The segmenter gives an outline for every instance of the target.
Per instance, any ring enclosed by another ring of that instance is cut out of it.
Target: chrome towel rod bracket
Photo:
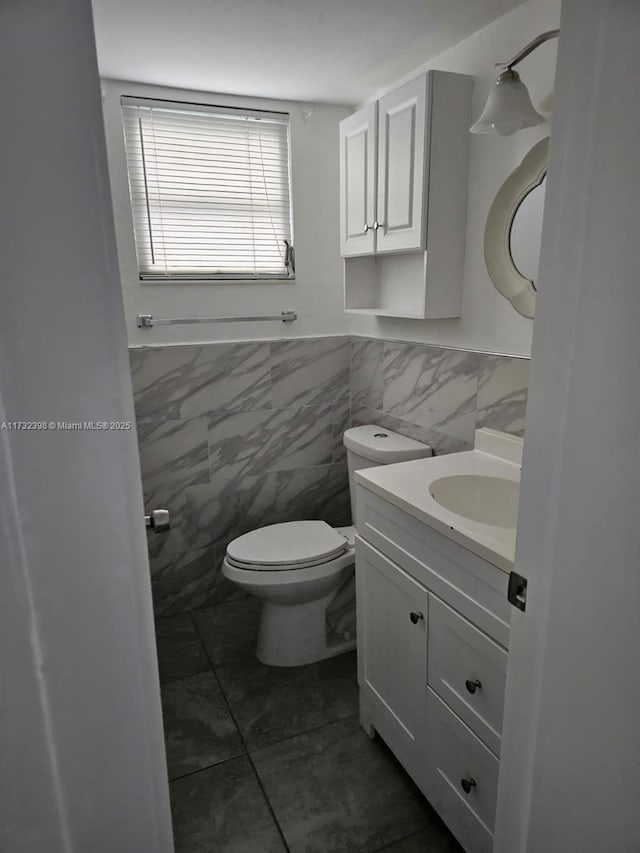
[[[286,323],[292,322],[296,320],[298,315],[294,310],[283,310],[280,314],[272,315],[238,316],[203,318],[155,318],[150,314],[141,314],[137,315],[137,328],[150,328],[159,325],[195,324],[204,323],[239,322],[251,322],[274,321],[279,320]]]

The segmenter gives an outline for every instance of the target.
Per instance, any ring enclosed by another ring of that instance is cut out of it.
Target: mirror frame
[[[540,185],[547,173],[548,161],[549,136],[538,142],[527,154],[519,165],[505,181],[499,190],[491,206],[487,219],[484,238],[484,248],[485,262],[490,278],[499,292],[510,301],[515,310],[529,319],[535,317],[536,289],[534,282],[522,275],[513,262],[510,247],[510,234],[515,215],[524,198],[536,187]]]

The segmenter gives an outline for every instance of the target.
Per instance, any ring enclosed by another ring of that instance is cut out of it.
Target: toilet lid
[[[243,535],[232,541],[227,548],[227,555],[233,563],[253,568],[261,567],[272,570],[279,567],[290,569],[297,566],[318,564],[333,559],[346,551],[347,544],[346,539],[324,521],[313,520],[282,523],[263,527]]]

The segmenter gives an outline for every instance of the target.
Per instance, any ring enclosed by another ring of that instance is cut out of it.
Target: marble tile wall
[[[149,552],[156,617],[219,602],[236,594],[236,589],[222,578],[219,568],[227,543],[235,537],[259,525],[306,518],[321,518],[333,524],[347,524],[350,518],[346,460],[340,439],[350,417],[350,339],[343,337],[264,342],[221,343],[199,346],[174,346],[131,349],[130,358],[136,413],[145,506],[147,510],[163,507],[171,511],[172,529],[164,534],[149,533]]]
[[[172,530],[164,534],[149,533],[149,550],[156,617],[218,603],[238,594],[221,576],[219,568],[228,541],[258,525],[307,518],[321,518],[332,524],[349,524],[348,477],[342,435],[347,426],[373,422],[430,443],[438,454],[471,448],[476,426],[488,426],[517,434],[523,433],[529,360],[354,336],[265,342],[249,342],[139,348],[130,351],[145,506],[147,510],[163,507],[171,510]]]
[[[529,364],[528,359],[487,354],[412,343],[353,337],[352,342],[351,381],[351,417],[353,425],[375,422],[387,428],[431,444],[437,454],[461,451],[473,447],[475,428],[489,427],[519,435],[524,433]]]

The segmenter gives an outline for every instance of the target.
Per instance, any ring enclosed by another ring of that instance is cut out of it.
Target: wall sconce
[[[506,63],[496,63],[496,67],[502,69],[495,84],[490,93],[481,115],[471,127],[470,132],[475,134],[490,133],[502,136],[511,135],[524,128],[536,126],[544,123],[545,118],[535,110],[526,87],[513,67],[520,62],[542,44],[552,38],[558,37],[560,31],[556,29],[541,34],[524,47],[512,60]]]

